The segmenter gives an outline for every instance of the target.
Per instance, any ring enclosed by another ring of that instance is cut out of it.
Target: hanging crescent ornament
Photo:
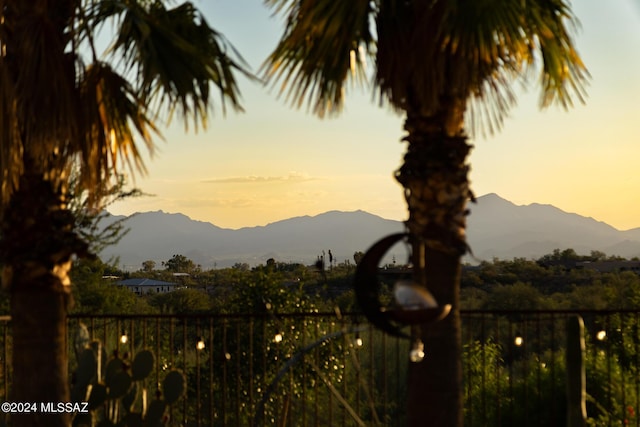
[[[375,243],[364,255],[358,264],[354,280],[354,288],[357,301],[366,317],[374,326],[391,335],[399,337],[411,338],[400,329],[406,325],[432,322],[440,320],[448,315],[451,309],[451,305],[438,306],[436,301],[427,289],[412,282],[406,281],[398,281],[394,287],[394,293],[395,305],[391,307],[383,307],[380,301],[380,295],[381,285],[378,279],[378,267],[385,254],[393,245],[409,237],[408,233],[397,233],[386,237]],[[401,324],[394,324],[392,320]]]
[[[378,279],[378,267],[382,259],[388,250],[394,245],[407,237],[407,233],[398,233],[386,237],[375,243],[364,255],[358,264],[354,280],[354,289],[357,301],[365,316],[373,325],[391,335],[399,337],[409,338],[409,335],[401,331],[401,327],[391,323],[379,299],[380,295],[380,283]]]

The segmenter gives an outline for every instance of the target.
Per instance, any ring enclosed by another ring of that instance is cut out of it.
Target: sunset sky
[[[403,117],[377,105],[370,89],[351,88],[343,114],[337,118],[319,119],[303,109],[294,109],[273,89],[241,78],[244,113],[221,112],[217,98],[207,131],[187,131],[178,120],[166,129],[153,158],[147,161],[148,175],[135,177],[135,186],[152,195],[112,205],[109,210],[116,215],[159,210],[184,213],[189,217],[227,228],[261,225],[299,215],[313,215],[331,210],[364,210],[390,219],[403,220],[407,216],[401,189],[392,176],[401,163],[405,145],[401,142]],[[518,82],[518,106],[512,110],[501,132],[492,136],[473,138],[470,179],[476,196],[494,192],[516,204],[543,203],[604,221],[622,230],[640,226],[640,4],[635,0],[583,0],[572,3],[582,27],[577,31],[576,44],[591,75],[587,102],[568,111],[555,106],[541,112],[538,108],[538,88],[534,77],[525,88]],[[204,11],[210,25],[224,34],[256,72],[275,44],[281,32],[281,21],[258,0],[195,0],[195,4]]]

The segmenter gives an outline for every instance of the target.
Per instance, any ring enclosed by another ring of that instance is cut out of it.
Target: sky
[[[338,118],[318,118],[304,108],[294,108],[272,87],[239,78],[244,113],[223,112],[216,98],[206,130],[195,131],[177,120],[163,128],[164,140],[159,140],[154,154],[146,162],[148,175],[131,177],[130,183],[149,195],[110,205],[109,212],[120,215],[159,210],[183,213],[191,218],[231,229],[262,225],[297,216],[314,215],[332,210],[348,211],[363,210],[389,219],[404,220],[407,216],[402,190],[392,176],[401,164],[406,145],[401,142],[403,117],[377,104],[370,88],[349,88],[344,111]],[[580,0],[571,4],[580,24],[574,40],[591,76],[585,105],[578,102],[568,111],[556,105],[540,111],[535,77],[525,85],[516,82],[518,101],[498,134],[472,137],[470,182],[476,197],[493,192],[519,205],[533,203],[553,204],[561,209],[600,220],[622,230],[640,227],[640,3],[636,0]],[[193,0],[213,28],[224,34],[256,73],[279,39],[283,22],[259,0]]]

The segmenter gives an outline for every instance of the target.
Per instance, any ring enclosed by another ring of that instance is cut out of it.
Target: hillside
[[[401,222],[381,218],[363,211],[348,212],[332,211],[318,215],[290,218],[263,226],[234,230],[221,228],[209,223],[193,220],[181,214],[158,211],[135,214],[126,221],[130,231],[117,246],[109,248],[102,254],[103,258],[117,256],[125,269],[139,269],[142,262],[151,259],[158,263],[168,260],[173,254],[184,254],[206,269],[230,266],[237,262],[245,262],[253,265],[264,263],[269,257],[284,262],[313,263],[323,251],[331,250],[337,261],[351,260],[354,252],[363,251],[382,236],[404,230]],[[622,232],[603,222],[573,213],[568,213],[550,205],[534,204],[519,206],[493,193],[478,198],[477,203],[469,206],[471,213],[468,220],[468,240],[476,259],[490,260],[494,257],[509,259],[516,257],[536,258],[551,252],[555,248],[573,248],[579,253],[587,254],[592,250],[599,250],[608,254],[629,257],[640,256],[640,228]],[[405,262],[407,251],[398,245],[388,256],[395,255],[399,262]],[[467,256],[466,262],[478,262]]]

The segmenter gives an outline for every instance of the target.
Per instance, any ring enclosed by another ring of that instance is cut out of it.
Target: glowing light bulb
[[[281,333],[277,333],[274,337],[274,341],[275,343],[279,343],[282,342],[283,338],[283,334]]]
[[[357,338],[356,336],[355,344],[357,347],[361,347],[363,346],[363,342],[362,338],[358,336]]]
[[[424,345],[422,341],[418,339],[414,343],[409,355],[411,362],[417,363],[422,361],[423,360],[425,356],[424,349]]]
[[[197,350],[203,350],[205,347],[205,343],[202,338],[199,338],[196,345]]]
[[[126,344],[128,341],[128,335],[127,337],[126,332],[123,331],[121,337],[120,336],[120,341],[122,344]]]
[[[596,337],[597,340],[602,341],[606,339],[606,335],[607,335],[605,330],[601,330],[597,332]]]
[[[519,347],[522,346],[524,341],[522,337],[520,336],[516,336],[514,340],[514,344]]]

